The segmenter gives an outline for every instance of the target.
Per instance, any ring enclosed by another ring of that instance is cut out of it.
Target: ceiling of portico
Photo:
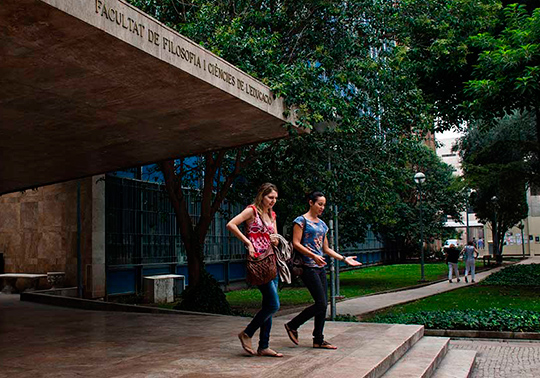
[[[281,99],[274,99],[269,89],[261,83],[124,2],[116,0],[2,0],[0,13],[0,194],[159,161],[165,159],[197,154],[207,151],[264,141],[287,136],[284,104]]]

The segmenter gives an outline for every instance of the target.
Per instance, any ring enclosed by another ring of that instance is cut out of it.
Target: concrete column
[[[105,255],[105,175],[92,176],[91,189],[91,196],[92,202],[91,207],[92,211],[91,242],[91,258],[87,260],[84,273],[86,278],[85,287],[85,297],[90,298],[97,298],[104,297],[106,293]]]

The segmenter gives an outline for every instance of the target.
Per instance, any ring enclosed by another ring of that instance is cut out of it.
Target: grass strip
[[[352,298],[381,292],[409,287],[417,285],[420,278],[420,264],[396,264],[394,265],[374,266],[340,273],[340,294],[346,298]],[[234,308],[247,310],[259,308],[262,298],[260,292],[256,287],[251,289],[237,290],[226,293],[227,299]],[[300,306],[313,303],[311,296],[306,288],[286,286],[280,289],[279,296],[282,307],[291,306]],[[448,268],[445,263],[427,263],[425,267],[425,277],[428,282],[437,281],[447,276]],[[460,262],[460,271],[464,270],[464,264]]]

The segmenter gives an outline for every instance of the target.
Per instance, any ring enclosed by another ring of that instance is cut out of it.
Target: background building
[[[527,200],[529,211],[528,217],[523,220],[522,222],[506,232],[504,242],[503,255],[524,255],[529,256],[540,255],[540,188],[533,186],[527,192]],[[476,241],[483,237],[485,241],[485,253],[488,253],[490,246],[493,242],[490,224],[484,225],[478,221],[475,215],[470,208],[468,218],[466,211],[461,214],[461,220],[448,218],[446,226],[455,228],[459,231],[462,231],[461,238],[462,243],[466,243],[466,230],[467,218],[469,223],[470,239],[475,238]],[[455,167],[455,175],[462,175],[461,165],[458,153],[451,150],[453,146],[461,135],[460,133],[450,131],[448,132],[440,133],[436,135],[437,147],[437,153],[444,162]]]
[[[461,213],[461,219],[454,219],[449,216],[446,223],[446,227],[450,228],[454,228],[461,233],[460,242],[463,245],[467,243],[467,228],[469,233],[469,240],[479,240],[480,238],[484,238],[484,225],[478,221],[475,214],[471,208]],[[455,170],[454,175],[459,176],[463,176],[459,154],[451,150],[462,134],[454,131],[448,131],[443,133],[437,133],[435,136],[437,147],[436,151],[438,156],[447,164],[452,166]]]

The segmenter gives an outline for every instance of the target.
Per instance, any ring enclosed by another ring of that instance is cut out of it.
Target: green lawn
[[[540,332],[540,301],[538,301],[538,293],[540,289],[540,264],[511,265],[493,274],[477,285],[461,285],[462,288],[405,304],[396,306],[362,318],[363,321],[384,323],[421,324],[427,328],[438,329],[472,330],[493,331],[526,332]]]
[[[420,277],[420,264],[397,264],[393,265],[368,267],[340,273],[341,285],[340,295],[349,298],[417,285]],[[227,299],[233,308],[242,309],[248,311],[260,307],[261,295],[258,289],[252,289],[233,291],[226,293]],[[313,302],[309,293],[304,287],[283,287],[279,294],[282,307],[306,305]],[[427,281],[435,281],[447,276],[448,269],[446,263],[431,263],[425,265],[425,276]],[[464,270],[464,264],[460,263],[460,271]],[[483,263],[477,263],[478,267]]]
[[[515,309],[540,311],[540,302],[538,299],[538,288],[523,287],[485,286],[477,285],[465,287],[465,288],[443,293],[406,304],[396,306],[367,317],[363,317],[362,321],[368,321],[376,317],[381,319],[386,315],[393,315],[426,311],[451,310],[482,310],[492,308]]]

